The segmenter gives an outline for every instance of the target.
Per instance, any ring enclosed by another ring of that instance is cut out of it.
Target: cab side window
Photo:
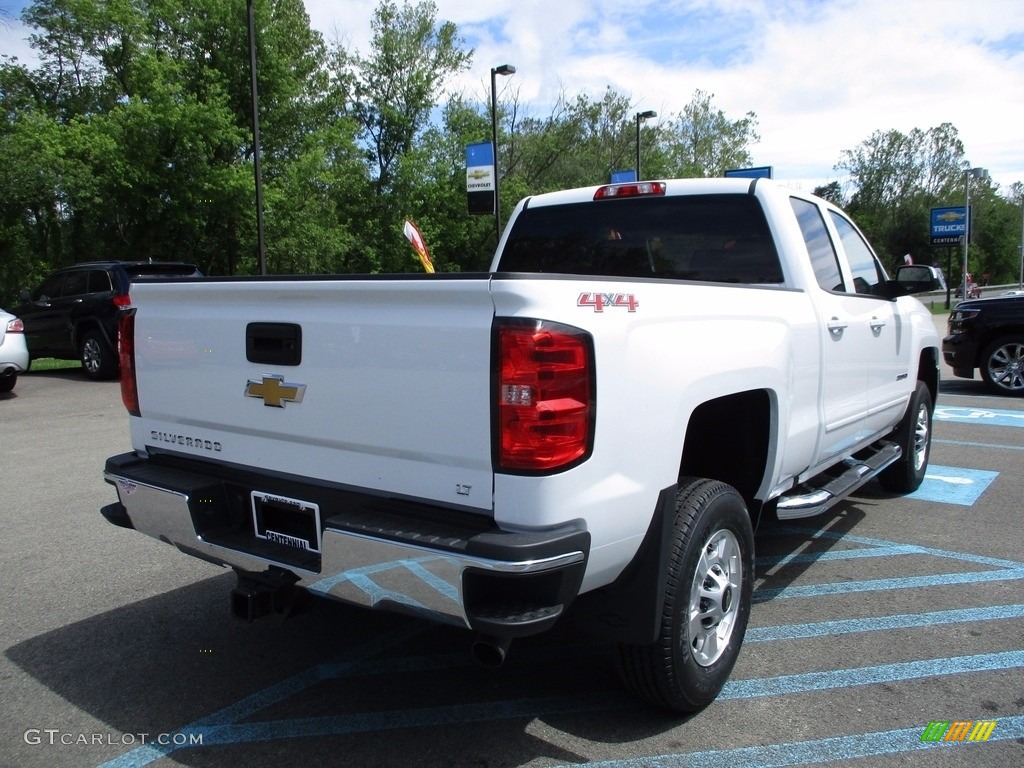
[[[87,293],[88,273],[84,271],[69,272],[66,278],[63,291],[62,296],[66,297],[79,296]]]
[[[884,271],[867,244],[851,222],[834,211],[829,211],[832,221],[838,233],[848,260],[853,279],[855,293],[867,295],[879,295],[879,288],[887,278]]]
[[[47,301],[60,298],[65,275],[61,272],[46,279],[35,291],[32,295],[33,301]]]
[[[808,201],[796,197],[790,198],[791,206],[795,213],[805,241],[817,282],[822,289],[833,292],[842,292],[846,290],[839,266],[838,258],[833,244],[818,206]]]
[[[98,293],[107,292],[112,290],[110,278],[107,272],[103,270],[91,270],[88,274],[88,293]]]

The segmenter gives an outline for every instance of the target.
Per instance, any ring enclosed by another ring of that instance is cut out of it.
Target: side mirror
[[[896,280],[890,282],[890,288],[893,297],[927,292],[945,289],[945,284],[941,272],[938,268],[924,265],[905,265],[898,268],[896,272]]]

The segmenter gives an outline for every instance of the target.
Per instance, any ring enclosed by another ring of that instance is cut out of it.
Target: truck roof
[[[771,180],[763,179],[725,178],[694,178],[690,179],[672,179],[597,185],[540,194],[525,198],[522,202],[528,207],[568,204],[593,201],[599,190],[624,189],[647,185],[663,184],[665,196],[703,194],[742,194],[752,191],[755,185],[781,186]]]

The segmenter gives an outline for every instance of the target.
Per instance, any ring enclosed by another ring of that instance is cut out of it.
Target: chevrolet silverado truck
[[[119,499],[101,511],[110,522],[155,537],[190,555],[237,572],[231,611],[244,620],[287,610],[292,599],[310,594],[452,624],[474,632],[473,653],[483,663],[500,664],[512,639],[546,631],[564,617],[615,645],[617,667],[626,686],[657,705],[687,713],[715,699],[737,659],[751,608],[755,525],[765,513],[790,520],[819,514],[874,477],[895,493],[915,490],[926,474],[940,347],[929,312],[910,294],[935,288],[936,272],[926,266],[903,266],[891,280],[860,231],[839,208],[768,180],[704,179],[608,185],[532,196],[516,205],[488,274],[174,279],[136,282],[120,328],[120,370],[134,450],[106,461],[105,474]]]

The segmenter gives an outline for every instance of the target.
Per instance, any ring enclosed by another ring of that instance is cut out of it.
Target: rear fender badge
[[[264,374],[261,380],[248,379],[244,392],[245,396],[262,399],[265,406],[284,408],[286,402],[300,403],[303,399],[307,385],[285,382],[283,376],[277,375],[268,375]]]
[[[591,307],[595,313],[603,313],[606,308],[624,308],[630,313],[635,313],[640,304],[635,294],[611,293],[600,293],[582,292],[577,299],[577,307]]]

